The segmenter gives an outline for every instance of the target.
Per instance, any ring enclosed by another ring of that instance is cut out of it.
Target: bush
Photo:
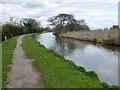
[[[85,75],[92,77],[93,78],[97,77],[98,78],[97,74],[93,71],[88,71],[84,73],[87,74]]]
[[[105,88],[110,88],[110,85],[104,82],[102,82],[101,85]]]
[[[86,72],[86,69],[85,71],[84,67],[79,66],[76,68],[82,72]]]

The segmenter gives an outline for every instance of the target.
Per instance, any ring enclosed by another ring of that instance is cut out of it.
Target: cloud
[[[120,27],[120,2],[119,0],[118,7],[118,23]]]
[[[66,0],[61,2],[105,2],[110,3],[113,2],[111,3],[115,2],[118,2],[120,0]],[[2,0],[2,2],[44,2],[42,1],[44,0],[36,0],[37,1],[33,0],[8,0],[10,1],[6,0]],[[44,1],[48,2],[48,1],[53,2],[60,2],[62,1],[60,0],[45,0]]]
[[[34,3],[29,2],[27,3],[22,3],[22,6],[25,8],[36,8],[45,7],[45,5],[41,3],[37,3],[33,2]],[[29,3],[29,4],[28,5],[28,3]]]
[[[72,14],[74,15],[76,19],[85,19],[88,24],[90,27],[99,28],[105,27],[109,27],[114,24],[117,24],[118,22],[118,6],[117,1],[119,0],[109,0],[109,2],[106,1],[108,0],[101,0],[101,2],[100,2],[97,0],[80,0],[82,1],[76,0],[64,1],[62,2],[58,0],[59,1],[51,0],[45,0],[43,1],[39,0],[36,2],[31,0],[27,2],[27,0],[22,1],[20,0],[16,2],[15,0],[9,0],[9,3],[8,0],[4,0],[4,3],[2,0],[2,10],[0,12],[2,15],[2,21],[4,22],[8,21],[9,17],[14,16],[22,18],[23,17],[29,17],[37,19],[41,21],[44,26],[47,26],[48,24],[46,20],[50,17],[54,16],[60,13],[65,13]]]
[[[102,16],[102,13],[98,12],[91,12],[90,11],[89,16]]]

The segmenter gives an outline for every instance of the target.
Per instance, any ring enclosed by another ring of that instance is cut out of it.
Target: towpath
[[[25,35],[20,35],[22,36],[18,37],[17,42],[16,48],[15,48],[12,62],[10,74],[9,72],[8,77],[8,88],[40,88],[42,87],[40,83],[41,79],[40,81],[40,73],[37,72],[35,68],[34,68],[32,64],[32,60],[28,59],[25,55],[25,53],[21,45],[22,45],[22,40]]]

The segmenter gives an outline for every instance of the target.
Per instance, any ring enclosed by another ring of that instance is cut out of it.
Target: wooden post
[[[7,37],[5,35],[4,39],[5,37],[5,42],[7,42]]]

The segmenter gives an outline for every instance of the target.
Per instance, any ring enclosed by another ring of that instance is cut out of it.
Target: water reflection
[[[120,49],[117,47],[108,46],[96,45],[95,44],[76,40],[63,38],[57,37],[56,37],[51,33],[43,33],[45,34],[41,34],[36,37],[36,40],[42,44],[47,48],[55,51],[55,52],[65,56],[65,58],[70,59],[77,65],[85,67],[86,70],[94,70],[98,75],[101,81],[107,82],[107,83],[115,85],[118,85],[118,51],[120,51]]]

